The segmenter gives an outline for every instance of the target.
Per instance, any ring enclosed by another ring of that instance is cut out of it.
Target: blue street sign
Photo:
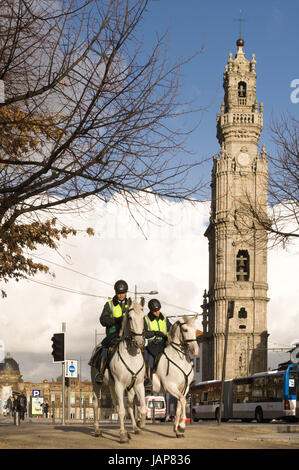
[[[65,377],[70,378],[77,378],[78,372],[78,361],[76,360],[66,360],[65,363]]]
[[[39,396],[40,396],[40,390],[32,390],[32,396],[36,397]]]

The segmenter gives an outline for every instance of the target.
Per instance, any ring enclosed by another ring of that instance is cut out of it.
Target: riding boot
[[[95,382],[102,384],[104,380],[104,375],[107,363],[107,358],[102,358],[102,363],[99,371],[98,372],[95,377]]]
[[[153,385],[152,382],[152,370],[148,365],[146,368],[146,373],[144,385],[146,390],[151,390]]]

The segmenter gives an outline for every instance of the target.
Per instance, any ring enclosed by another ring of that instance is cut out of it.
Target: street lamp
[[[137,301],[137,295],[143,295],[141,294],[148,295],[154,295],[158,294],[158,291],[142,292],[137,292],[137,285],[135,285],[135,301]]]

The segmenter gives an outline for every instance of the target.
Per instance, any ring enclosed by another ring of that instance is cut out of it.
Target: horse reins
[[[120,358],[122,362],[130,373],[131,373],[132,377],[131,384],[127,387],[127,391],[130,391],[131,389],[134,385],[138,375],[141,371],[145,365],[144,360],[141,367],[136,373],[131,370],[125,362],[121,355],[119,351],[119,343],[118,345],[118,350],[117,350],[119,358]],[[144,334],[144,328],[142,333],[137,333],[132,330],[129,324],[129,337],[124,339],[132,339],[132,335],[133,337],[138,336],[143,336]],[[132,310],[134,309],[129,309],[127,312],[127,314]],[[127,319],[130,321],[130,318]]]

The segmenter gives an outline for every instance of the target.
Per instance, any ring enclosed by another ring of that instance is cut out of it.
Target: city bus
[[[189,393],[191,396],[191,401],[192,419],[197,422],[201,419],[219,419],[219,413],[220,409],[219,405],[220,401],[222,381],[218,380],[213,380],[211,381],[201,382],[190,387]],[[225,380],[224,384],[223,405],[222,410],[222,420],[225,421],[231,417],[231,406],[232,384],[232,380]]]
[[[166,419],[166,402],[164,396],[158,396],[154,395],[156,396],[147,396],[145,397],[146,405],[146,419],[153,419],[153,411],[155,420],[165,421]]]
[[[255,420],[259,423],[269,421],[273,419],[282,419],[288,421],[295,421],[299,419],[299,364],[290,364],[283,370],[270,371],[261,373],[257,373],[251,376],[235,378],[224,382],[224,388],[222,412],[222,420],[235,419],[240,419],[245,422],[249,422]],[[219,408],[221,389],[221,381],[209,381],[196,384],[190,388],[192,404],[192,416],[195,421],[202,419],[219,419]]]

